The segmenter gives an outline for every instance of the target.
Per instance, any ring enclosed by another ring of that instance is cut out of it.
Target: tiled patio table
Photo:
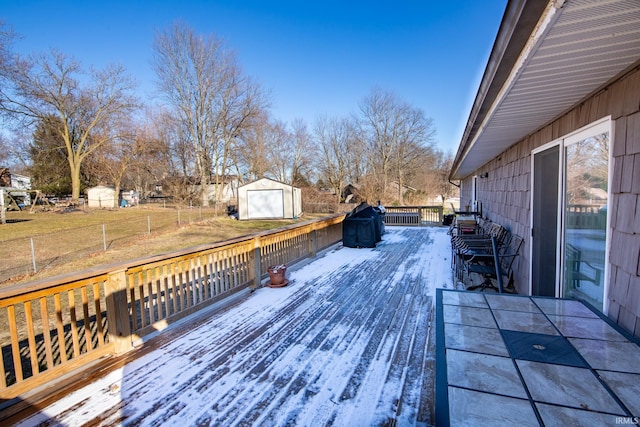
[[[572,300],[438,289],[436,296],[436,426],[494,426],[515,425],[524,426],[613,425],[640,423],[640,344],[594,309],[580,301]]]

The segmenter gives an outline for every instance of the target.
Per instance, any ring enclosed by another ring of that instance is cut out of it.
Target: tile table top
[[[517,425],[547,426],[554,425],[612,425],[632,422],[640,417],[640,347],[637,341],[603,315],[582,301],[438,289],[436,296],[436,426]]]

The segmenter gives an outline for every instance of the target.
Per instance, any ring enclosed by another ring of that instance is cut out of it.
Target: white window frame
[[[534,168],[534,155],[553,147],[559,144],[559,160],[558,211],[557,228],[558,232],[556,245],[558,249],[556,256],[556,271],[555,296],[559,298],[564,297],[564,272],[562,267],[564,256],[565,219],[563,210],[564,204],[564,196],[566,188],[565,153],[565,147],[594,135],[605,132],[609,132],[608,199],[610,204],[612,199],[611,186],[613,175],[613,143],[615,139],[613,122],[611,116],[607,116],[539,147],[531,151],[531,184],[530,199],[531,203],[530,216],[530,230],[533,226]],[[605,250],[604,278],[603,289],[603,313],[608,314],[608,308],[609,277],[610,265],[609,261],[611,232],[611,210],[607,215]],[[529,262],[529,274],[528,295],[532,294],[533,262]],[[529,244],[529,260],[533,260],[533,245]]]

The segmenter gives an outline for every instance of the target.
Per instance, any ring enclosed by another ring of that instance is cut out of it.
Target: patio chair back
[[[510,242],[505,247],[507,249],[504,254],[500,256],[501,262],[501,266],[503,271],[503,275],[507,276],[511,276],[512,269],[514,262],[518,255],[524,242],[523,238],[517,235],[510,235]]]

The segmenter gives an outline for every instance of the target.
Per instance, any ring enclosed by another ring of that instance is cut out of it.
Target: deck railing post
[[[309,257],[314,259],[317,253],[317,232],[315,228],[309,233]]]
[[[110,341],[114,343],[114,350],[116,354],[121,354],[133,349],[133,340],[131,334],[130,315],[128,307],[127,294],[127,290],[126,269],[114,271],[109,273],[108,279],[105,283],[107,314],[109,337]]]
[[[262,270],[261,253],[261,244],[258,238],[254,239],[254,243],[253,260],[254,258],[253,266],[254,272],[253,281],[250,286],[252,289],[256,289],[260,287],[261,283]]]

